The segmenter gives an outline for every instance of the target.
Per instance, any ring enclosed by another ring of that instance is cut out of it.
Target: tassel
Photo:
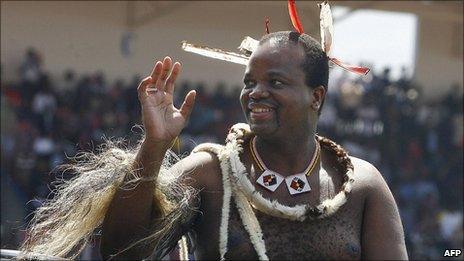
[[[301,34],[304,33],[303,26],[302,28],[301,22],[298,16],[295,3],[295,0],[288,0],[288,8],[290,17],[293,25],[296,31]]]

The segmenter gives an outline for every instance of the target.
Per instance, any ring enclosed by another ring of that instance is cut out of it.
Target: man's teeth
[[[271,111],[271,109],[261,108],[254,108],[253,107],[252,112],[256,113],[269,112]]]

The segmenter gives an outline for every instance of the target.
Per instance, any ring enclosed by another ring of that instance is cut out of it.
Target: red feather
[[[293,25],[297,32],[301,34],[304,33],[303,26],[302,28],[301,22],[298,16],[295,3],[295,0],[288,0],[288,8],[290,17]]]
[[[369,68],[365,67],[356,66],[352,65],[346,64],[335,58],[329,58],[330,61],[348,71],[361,75],[367,75],[370,70]]]

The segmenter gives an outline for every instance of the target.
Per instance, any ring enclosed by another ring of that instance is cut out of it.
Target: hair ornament
[[[245,65],[248,63],[249,55],[236,53],[227,51],[221,49],[198,45],[192,44],[182,40],[182,44],[181,48],[185,51],[195,53],[204,56],[225,61]]]
[[[320,26],[321,44],[322,48],[327,55],[328,56],[330,56],[331,46],[332,46],[333,38],[332,39],[334,29],[333,26],[333,22],[331,10],[329,5],[326,0],[322,3],[318,5],[320,9]]]
[[[348,71],[354,73],[361,75],[366,75],[370,70],[369,68],[347,64],[341,61],[336,58],[329,56],[332,49],[334,31],[332,14],[329,3],[326,0],[318,5],[320,9],[320,25],[321,45],[324,51],[328,57],[331,62]]]
[[[242,41],[238,49],[240,53],[222,50],[222,49],[193,44],[183,41],[182,44],[182,49],[185,51],[195,53],[204,56],[225,61],[243,65],[247,65],[251,53],[257,48],[259,41],[248,36],[246,36]],[[366,75],[370,70],[369,68],[360,66],[350,65],[330,56],[333,43],[333,20],[331,11],[328,2],[324,1],[318,5],[320,9],[320,23],[321,45],[329,60],[334,64],[348,71],[361,75]],[[295,0],[288,0],[288,10],[291,21],[296,31],[301,34],[304,32],[301,22],[298,16]],[[269,34],[269,18],[266,18],[265,25],[266,34]]]
[[[297,9],[295,4],[295,0],[288,0],[288,8],[291,21],[296,31],[301,34],[304,33],[303,26],[302,28],[301,22],[298,16]]]
[[[323,50],[326,54],[328,58],[331,62],[348,71],[361,75],[366,75],[370,70],[369,68],[347,64],[337,59],[330,56],[331,49],[333,42],[333,34],[334,34],[332,13],[331,12],[330,7],[327,1],[325,1],[317,5],[320,7],[320,25],[321,45]],[[288,9],[290,18],[294,28],[297,32],[301,34],[304,32],[302,27],[301,22],[298,16],[296,7],[295,0],[288,0]]]
[[[266,34],[269,34],[269,22],[270,22],[268,17],[266,17],[265,22],[265,27],[266,31],[265,29]]]

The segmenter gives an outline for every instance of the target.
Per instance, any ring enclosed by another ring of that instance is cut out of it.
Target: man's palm
[[[173,92],[175,82],[181,67],[180,63],[176,62],[173,66],[171,58],[167,57],[161,62],[156,62],[151,75],[142,80],[138,88],[138,94],[142,109],[142,119],[145,129],[147,140],[151,142],[162,142],[169,143],[177,136],[185,126],[192,110],[194,103],[196,92],[191,90],[186,96],[180,109],[175,108],[173,104]]]

